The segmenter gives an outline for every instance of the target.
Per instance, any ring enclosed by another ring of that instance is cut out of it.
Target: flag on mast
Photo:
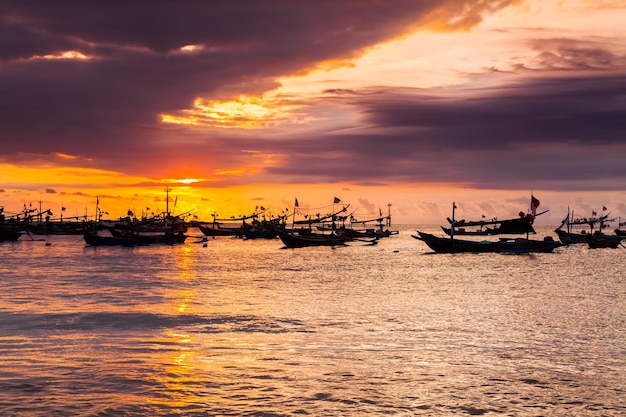
[[[339,198],[335,197],[334,198],[334,202],[332,203],[337,204],[341,202],[341,200]]]
[[[535,196],[531,194],[531,213],[534,215],[536,215],[537,208],[539,207],[540,203],[538,199],[534,197]]]
[[[295,198],[295,201],[294,205],[295,207],[299,207],[299,204],[297,198]]]

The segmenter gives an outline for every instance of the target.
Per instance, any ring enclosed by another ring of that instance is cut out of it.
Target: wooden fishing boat
[[[591,239],[600,242],[597,244],[601,245],[603,241],[610,240],[608,236],[601,231],[609,226],[605,224],[616,220],[610,219],[608,213],[598,217],[594,211],[590,217],[575,218],[573,211],[571,213],[568,206],[568,213],[559,226],[555,231],[561,242],[566,245],[575,244],[589,244],[591,234],[597,237]],[[589,230],[574,231],[576,226],[588,226]],[[598,226],[598,230],[593,230]]]
[[[198,229],[206,236],[213,236],[211,237],[220,236],[240,236],[242,233],[241,227],[233,227],[231,228],[227,227],[223,227],[218,223],[208,223],[206,224],[197,224]]]
[[[184,243],[188,236],[180,232],[175,233],[169,232],[162,233],[128,232],[125,233],[111,229],[111,235],[101,235],[96,232],[90,231],[84,232],[83,236],[85,241],[88,246],[136,246],[143,245],[166,244],[170,245]]]
[[[607,248],[611,248],[615,249],[620,245],[621,239],[616,235],[607,235],[599,233],[595,233],[593,234],[588,234],[586,237],[589,248],[594,249]]]
[[[448,235],[454,234],[459,235],[465,235],[484,236],[491,235],[536,233],[532,225],[535,217],[548,212],[544,211],[533,216],[527,216],[522,213],[520,217],[511,219],[499,220],[496,219],[490,220],[471,221],[461,220],[454,221],[449,218],[447,219],[451,226],[449,229],[441,225],[442,230]],[[471,230],[465,229],[468,227],[478,227],[478,229]],[[454,232],[451,231],[454,227]]]
[[[522,212],[519,219],[511,219],[500,222],[500,227],[504,227],[507,234],[526,233],[526,238],[501,238],[496,241],[478,241],[454,238],[455,226],[473,222],[454,221],[454,215],[456,206],[453,202],[452,219],[447,219],[451,225],[449,237],[439,237],[425,232],[417,231],[418,235],[411,236],[425,242],[427,246],[437,253],[483,253],[488,252],[517,254],[551,252],[562,244],[549,236],[541,240],[528,239],[528,233],[535,233],[532,224],[536,215],[536,209],[539,205],[539,201],[531,196],[531,212],[527,216]]]
[[[338,228],[336,232],[339,235],[343,235],[352,238],[381,238],[399,234],[399,231],[395,230],[395,231],[388,229],[391,225],[391,214],[390,210],[391,204],[389,202],[387,215],[383,215],[381,210],[379,207],[379,212],[377,217],[363,220],[357,220],[353,214],[348,216],[349,220],[349,224],[346,227],[345,223]]]
[[[9,226],[4,224],[0,224],[0,242],[7,241],[17,241],[22,234],[22,232],[17,231],[13,229],[13,228]]]
[[[288,248],[298,248],[314,246],[345,246],[345,241],[336,235],[325,235],[315,234],[303,235],[289,232],[285,230],[275,229],[278,236],[283,243]]]
[[[100,235],[96,232],[90,231],[84,231],[83,237],[85,241],[87,246],[134,246],[138,243],[134,240],[126,237],[117,237],[110,235]]]
[[[216,214],[213,215],[214,219],[211,223],[192,222],[191,224],[198,227],[201,232],[206,236],[233,236],[242,237],[248,239],[264,238],[269,239],[276,238],[275,228],[284,227],[284,216],[273,217],[268,215],[269,210],[261,206],[256,208],[252,214],[243,216],[235,217],[234,216],[229,219],[219,219]],[[242,225],[229,227],[224,226],[225,222],[232,224],[240,221]]]
[[[497,241],[476,241],[460,239],[448,237],[440,237],[427,233],[418,231],[418,235],[411,235],[416,239],[424,241],[429,248],[438,253],[483,253],[487,252],[500,253],[522,254],[527,253],[545,253],[550,252],[563,245],[548,236],[542,240],[538,240],[523,238],[501,238]]]

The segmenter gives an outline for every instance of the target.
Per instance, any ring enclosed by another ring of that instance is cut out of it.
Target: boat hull
[[[418,236],[413,235],[414,238],[424,241],[429,248],[438,253],[519,253],[544,253],[551,252],[562,244],[550,238],[542,240],[533,240],[521,238],[511,239],[501,239],[495,242],[489,241],[474,241],[451,238],[442,238],[431,234],[418,231]]]
[[[594,235],[589,234],[587,237],[587,242],[590,249],[613,248],[613,249],[617,248],[620,244],[621,239],[616,235],[598,235],[592,234]]]
[[[19,232],[15,231],[8,227],[2,226],[0,226],[0,242],[7,241],[17,241],[22,234],[23,233]]]
[[[241,235],[241,228],[223,228],[210,226],[199,225],[198,228],[205,236],[236,236]]]
[[[159,244],[175,244],[184,243],[188,236],[184,234],[180,233],[173,234],[169,233],[153,235],[142,235],[138,234],[118,235],[104,236],[96,234],[92,232],[85,232],[83,235],[85,241],[88,246],[133,246]]]
[[[278,236],[286,247],[291,248],[297,248],[313,246],[344,246],[345,242],[341,238],[334,236],[330,236],[309,235],[305,236],[292,234],[282,230],[276,230]]]
[[[587,243],[587,239],[588,233],[574,233],[563,231],[565,230],[557,229],[555,231],[559,239],[564,245],[575,244],[583,244]]]

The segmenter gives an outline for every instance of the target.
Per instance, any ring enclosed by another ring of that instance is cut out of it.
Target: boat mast
[[[452,219],[450,231],[450,239],[452,240],[454,236],[455,220],[455,212],[456,206],[455,202],[453,202],[452,213]]]
[[[169,186],[166,186],[166,216],[169,216],[169,193],[170,189]]]
[[[568,233],[571,233],[572,229],[572,224],[574,220],[574,210],[572,210],[571,213],[570,218],[568,222]],[[569,206],[568,209],[569,211]]]
[[[297,198],[295,198],[293,210],[292,225],[291,232],[293,233],[295,229],[295,217],[297,209],[299,206],[299,204]]]
[[[390,203],[388,203],[388,215],[386,221],[386,225],[387,227],[391,227],[391,214],[390,209],[392,204]]]

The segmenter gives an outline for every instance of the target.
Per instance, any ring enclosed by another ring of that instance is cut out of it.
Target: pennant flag
[[[604,211],[606,211],[607,209],[604,205],[602,209]]]
[[[64,208],[63,206],[61,209],[62,212],[66,210],[65,206]]]
[[[536,211],[540,204],[539,200],[536,198],[531,194],[531,211],[533,215],[536,215]]]
[[[592,211],[592,215],[595,216],[598,214],[594,211]]]
[[[335,197],[334,198],[334,202],[332,203],[337,204],[341,202],[341,200],[339,198]]]
[[[299,207],[299,204],[297,199],[296,197],[294,205],[295,207]]]

